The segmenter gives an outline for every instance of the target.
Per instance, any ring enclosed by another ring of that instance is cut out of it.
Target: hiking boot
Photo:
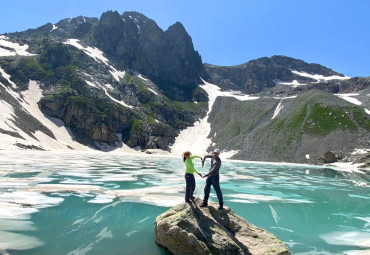
[[[219,203],[221,204],[219,205],[218,210],[223,210],[223,203]]]
[[[204,203],[201,205],[199,206],[201,207],[207,207],[209,205]]]

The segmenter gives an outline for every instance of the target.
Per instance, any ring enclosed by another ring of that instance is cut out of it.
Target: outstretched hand
[[[203,178],[204,178],[200,172],[199,175]]]

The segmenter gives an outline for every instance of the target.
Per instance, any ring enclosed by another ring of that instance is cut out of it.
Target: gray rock
[[[337,159],[334,153],[330,151],[325,152],[322,156],[322,160],[323,159],[325,163],[332,163],[337,162]]]
[[[199,198],[195,198],[195,203],[189,204],[184,202],[175,206],[169,210],[157,217],[155,221],[155,242],[159,245],[167,249],[174,254],[282,254],[291,254],[283,242],[279,240],[272,234],[249,223],[230,209],[226,207],[222,211],[217,210],[218,204],[210,202],[208,207],[202,208],[198,206],[202,202]]]

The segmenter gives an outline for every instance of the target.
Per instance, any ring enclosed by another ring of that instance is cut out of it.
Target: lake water
[[[16,152],[10,153],[0,152],[0,254],[158,254],[168,253],[154,244],[154,221],[157,216],[174,205],[184,200],[184,166],[181,159],[157,156],[73,152],[65,153],[39,152]],[[340,172],[320,167],[298,165],[264,164],[224,161],[221,170],[221,186],[224,196],[225,204],[250,222],[273,233],[280,239],[285,242],[294,254],[370,254],[370,185],[359,176],[344,177]],[[202,197],[205,180],[197,176],[196,196]],[[200,170],[200,160],[194,160],[196,168]],[[202,172],[206,173],[209,168],[209,161]],[[218,201],[212,190],[211,200]]]

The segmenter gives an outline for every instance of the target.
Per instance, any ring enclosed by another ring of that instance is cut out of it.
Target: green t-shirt
[[[195,171],[198,175],[199,173],[194,167],[194,163],[193,165],[192,159],[197,158],[203,159],[201,158],[203,157],[197,156],[192,156],[188,158],[185,161],[186,169],[186,173],[193,174],[194,174]]]

